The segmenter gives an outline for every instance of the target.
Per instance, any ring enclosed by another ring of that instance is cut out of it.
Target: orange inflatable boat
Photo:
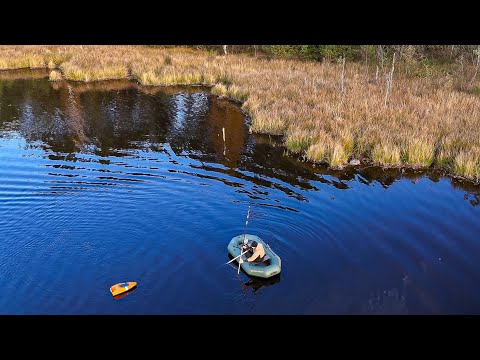
[[[110,287],[110,291],[113,297],[114,296],[115,297],[121,294],[128,292],[133,289],[137,286],[137,282],[121,282],[123,283],[118,283]]]

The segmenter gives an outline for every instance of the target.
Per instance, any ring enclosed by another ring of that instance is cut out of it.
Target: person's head
[[[251,244],[252,247],[255,248],[257,247],[258,243],[255,241],[254,240]]]

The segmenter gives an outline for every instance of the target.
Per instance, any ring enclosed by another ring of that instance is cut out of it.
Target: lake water
[[[142,88],[125,81],[90,84],[52,84],[42,76],[25,77],[4,73],[0,80],[0,276],[1,281],[0,314],[480,314],[480,188],[467,182],[456,181],[438,174],[362,167],[333,171],[306,163],[286,153],[278,139],[248,133],[248,120],[237,105],[217,98],[202,88]],[[244,233],[248,206],[251,210],[247,232],[262,237],[282,259],[282,274],[269,280],[252,278],[225,263],[229,260],[227,246],[232,237]],[[122,299],[113,299],[108,287],[122,281],[138,281],[138,287]]]

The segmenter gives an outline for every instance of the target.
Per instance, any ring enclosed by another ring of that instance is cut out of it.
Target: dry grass
[[[252,132],[284,135],[284,143],[290,151],[297,152],[309,160],[327,163],[334,167],[345,164],[352,157],[367,158],[380,165],[391,166],[435,166],[480,182],[480,104],[478,90],[479,80],[472,82],[468,91],[456,90],[472,76],[465,70],[425,68],[408,69],[397,63],[392,86],[385,105],[388,65],[375,80],[375,71],[369,70],[370,77],[365,79],[365,68],[362,64],[346,63],[344,78],[344,92],[340,92],[341,64],[258,59],[237,55],[219,56],[186,48],[168,48],[135,46],[0,46],[0,69],[46,67],[61,70],[65,79],[85,82],[109,79],[133,79],[144,85],[208,85],[213,87],[212,93],[242,102],[242,106],[252,117]]]
[[[63,78],[61,72],[60,72],[57,70],[52,70],[49,75],[49,81],[61,81]]]
[[[0,70],[5,70],[29,68],[31,69],[38,68],[43,68],[47,67],[53,69],[71,57],[73,53],[73,47],[57,46],[23,46],[8,46],[2,45],[0,48]]]

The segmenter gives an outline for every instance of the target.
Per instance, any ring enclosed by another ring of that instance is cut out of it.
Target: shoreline
[[[474,186],[480,186],[480,182],[470,178],[457,174],[449,172],[444,168],[436,166],[424,166],[408,164],[379,164],[368,158],[359,158],[360,164],[354,165],[347,163],[336,166],[332,166],[325,162],[314,161],[308,159],[300,153],[291,151],[285,146],[284,135],[255,132],[255,134],[263,136],[274,137],[285,149],[289,155],[296,156],[299,161],[308,163],[313,167],[322,167],[329,172],[336,174],[343,171],[354,170],[358,169],[361,170],[372,167],[387,172],[394,170],[403,175],[407,172],[419,172],[421,176],[430,177],[429,175],[435,175],[449,178],[453,181],[470,183]],[[91,85],[93,86],[110,82],[127,82],[134,86],[146,89],[150,88],[155,89],[183,87],[187,88],[192,87],[199,87],[208,89],[212,89],[215,85],[195,84],[179,84],[157,85],[143,85],[138,80],[133,77],[123,78],[99,79],[90,81],[70,80],[63,78],[59,81],[48,81],[52,84],[58,84],[62,82],[66,84],[72,83],[76,85]],[[49,73],[53,69],[43,68],[21,68],[17,69],[1,69],[0,74],[20,72],[44,72],[44,76],[37,78],[43,78],[48,79]],[[248,121],[251,122],[251,115],[241,106],[244,102],[227,96],[210,93],[210,95],[216,96],[219,99],[227,100],[239,106],[241,111]],[[29,75],[24,74],[14,79],[28,79]],[[249,125],[249,132],[252,133],[251,126]]]
[[[283,135],[276,135],[261,133],[254,134],[272,143],[272,146],[282,146],[286,151],[288,156],[296,158],[299,162],[316,169],[320,170],[318,174],[343,178],[351,176],[345,180],[350,180],[353,173],[358,174],[372,171],[376,174],[370,178],[382,182],[380,179],[394,179],[403,178],[415,182],[421,177],[427,178],[434,181],[442,177],[451,180],[453,187],[459,187],[466,192],[479,193],[480,189],[480,183],[475,182],[468,178],[446,172],[444,169],[433,167],[424,167],[406,164],[390,165],[384,165],[376,164],[369,159],[360,159],[362,164],[356,165],[346,164],[341,167],[333,167],[326,163],[307,160],[299,154],[288,151],[283,142]],[[63,79],[60,81],[49,83],[58,90],[58,86],[72,85],[74,90],[82,92],[94,90],[105,91],[118,89],[114,86],[121,84],[120,89],[134,88],[140,91],[150,89],[164,91],[175,90],[176,87],[188,90],[197,87],[204,88],[207,92],[212,86],[192,85],[178,85],[160,86],[150,85],[148,86],[142,85],[133,79],[119,79],[99,80],[87,82],[79,81],[70,81]],[[4,74],[8,73],[12,74],[17,73],[14,79],[20,79],[39,78],[48,79],[48,71],[42,68],[38,69],[27,69],[5,70]],[[243,104],[238,100],[209,93],[218,99],[228,101],[237,106]],[[245,117],[248,125],[251,120],[248,114],[241,106],[239,109]],[[30,76],[34,73],[41,76]],[[0,71],[0,80],[2,80],[1,73]]]
[[[429,136],[428,130],[423,130],[424,136],[416,137],[415,119],[410,119],[407,127],[395,126],[389,130],[383,122],[402,117],[392,109],[383,110],[385,119],[369,128],[370,124],[363,123],[362,117],[374,116],[368,103],[374,96],[364,97],[366,114],[357,113],[357,108],[340,109],[345,103],[344,95],[335,94],[335,90],[329,90],[333,97],[332,114],[329,118],[307,97],[313,110],[298,108],[301,113],[296,117],[295,108],[281,107],[274,104],[265,110],[264,102],[272,102],[265,92],[271,89],[264,88],[265,98],[258,97],[252,90],[251,79],[240,70],[267,64],[262,60],[248,59],[238,56],[203,58],[197,60],[196,56],[203,56],[200,51],[187,51],[187,60],[175,58],[178,54],[169,50],[140,49],[153,56],[161,56],[162,64],[138,69],[130,64],[126,71],[107,65],[99,70],[84,64],[67,66],[73,55],[58,64],[44,62],[44,66],[28,66],[0,69],[0,74],[25,71],[45,71],[47,79],[53,73],[61,74],[59,81],[90,84],[113,81],[128,81],[145,88],[172,87],[202,87],[211,89],[211,94],[238,104],[249,121],[249,133],[280,136],[287,151],[315,165],[326,165],[333,169],[355,166],[348,163],[353,159],[359,159],[361,163],[386,168],[409,168],[441,171],[454,178],[480,184],[480,155],[476,142],[470,147],[469,138],[462,138],[464,133],[455,134],[456,139],[449,141],[453,144],[461,143],[458,148],[450,146],[443,134],[456,130],[454,124],[451,130],[440,130],[440,141]],[[298,71],[287,74],[290,78],[304,73],[307,77],[310,66],[324,66],[320,64],[303,63],[298,61],[276,61],[280,67],[271,69],[269,75],[281,77],[283,71]],[[204,68],[190,70],[187,66],[206,60],[205,67],[213,67],[215,71],[208,73]],[[430,100],[420,118],[425,118],[440,101]],[[355,134],[360,127],[378,136],[371,142],[368,136]],[[95,72],[117,72],[117,76],[97,77]],[[472,108],[474,118],[470,120],[470,127],[477,125],[476,108]],[[281,111],[294,113],[284,121]],[[166,72],[172,62],[182,65]],[[401,131],[409,127],[409,133],[394,134],[392,139],[392,133]],[[281,105],[285,100],[279,94],[275,100]],[[295,92],[308,91],[297,87],[290,97],[296,96]],[[310,80],[305,77],[305,87],[311,87]],[[360,118],[352,122],[344,111],[352,113],[351,119]],[[275,87],[281,86],[282,79],[276,79]],[[307,90],[318,92],[318,84]],[[314,123],[310,120],[312,116],[321,116]],[[302,118],[306,118],[308,125],[301,124]],[[225,63],[233,58],[229,69]],[[325,71],[336,70],[328,65]],[[450,114],[440,114],[444,119]],[[354,86],[349,92],[356,91]],[[361,85],[369,89],[370,85]],[[459,99],[459,105],[465,100]],[[339,109],[333,108],[338,103]],[[409,108],[400,110],[408,112]],[[443,146],[445,151],[438,150]],[[275,111],[272,115],[267,111]]]

